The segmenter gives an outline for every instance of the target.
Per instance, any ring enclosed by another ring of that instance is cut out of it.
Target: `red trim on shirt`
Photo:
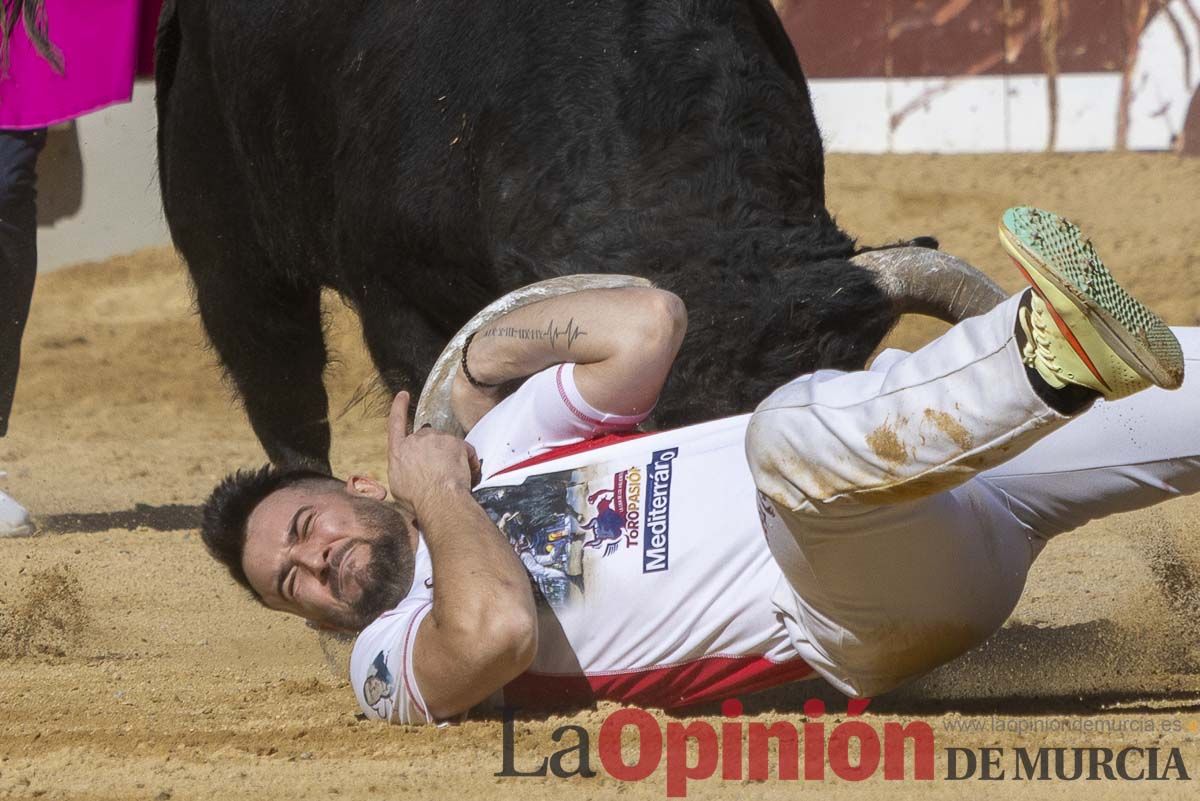
[[[655,432],[640,432],[634,431],[601,435],[590,439],[552,449],[505,468],[492,475],[500,475],[560,458],[617,444],[626,441],[643,437]]]
[[[414,631],[416,621],[425,609],[432,605],[432,600],[418,609],[408,627],[406,632],[402,654],[402,660],[400,665],[407,697],[406,702],[416,705],[419,712],[428,720],[430,716],[426,707],[419,701],[412,685],[409,681],[409,672],[415,672],[409,662],[409,656],[412,652],[409,643]]]
[[[565,406],[575,417],[588,424],[594,426],[598,426],[603,425],[603,421],[591,417],[575,406],[569,398],[562,380],[562,375],[565,365],[560,363],[555,374],[555,380],[559,396]]]
[[[586,706],[602,700],[666,709],[673,709],[726,699],[813,676],[814,670],[803,659],[796,658],[783,662],[774,662],[762,656],[710,656],[677,665],[607,674],[579,675],[551,675],[526,672],[504,687],[505,706],[529,709]]]

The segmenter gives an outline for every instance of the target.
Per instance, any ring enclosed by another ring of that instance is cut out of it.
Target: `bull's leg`
[[[255,216],[236,150],[219,115],[220,104],[202,48],[189,48],[185,44],[160,66],[160,80],[168,67],[172,82],[159,85],[159,121],[160,173],[166,217],[176,245],[186,260],[196,291],[198,307],[207,334],[243,402],[254,430],[273,463],[328,469],[330,434],[327,416],[328,403],[322,380],[326,357],[320,311],[320,289],[316,285],[288,279],[263,246],[253,222]]]
[[[413,305],[409,297],[384,281],[378,281],[369,285],[355,300],[360,317],[365,341],[374,363],[387,389],[393,393],[407,389],[416,397],[423,385],[427,374],[449,337]]]
[[[232,271],[223,266],[196,265],[188,260],[197,292],[198,307],[204,327],[227,373],[239,394],[253,428],[273,464],[329,470],[330,427],[328,421],[328,401],[322,378],[327,358],[321,319],[319,289],[240,280],[240,271]]]

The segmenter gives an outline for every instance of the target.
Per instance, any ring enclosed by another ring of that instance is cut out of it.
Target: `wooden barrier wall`
[[[819,118],[830,149],[859,152],[958,152],[1139,149],[1200,153],[1200,0],[775,0],[810,80]]]

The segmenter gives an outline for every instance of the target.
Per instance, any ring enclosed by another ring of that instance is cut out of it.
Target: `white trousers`
[[[1188,363],[1186,384],[1175,392],[1151,389],[1115,403],[1100,402],[1073,419],[1050,409],[1031,388],[1013,335],[1019,295],[980,317],[969,319],[914,353],[887,350],[862,372],[819,371],[780,388],[758,407],[747,430],[747,455],[760,495],[760,512],[770,549],[785,574],[773,597],[800,655],[843,692],[855,696],[878,695],[923,674],[980,644],[1000,627],[1016,605],[1032,563],[1049,538],[1106,515],[1138,509],[1200,488],[1200,328],[1176,329]]]

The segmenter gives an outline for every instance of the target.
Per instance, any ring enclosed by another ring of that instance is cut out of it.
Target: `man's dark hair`
[[[209,553],[226,567],[233,579],[262,601],[251,585],[242,565],[242,557],[245,545],[249,517],[259,503],[274,492],[307,481],[337,481],[331,475],[303,468],[280,468],[268,465],[258,469],[239,470],[226,476],[213,491],[205,503],[202,512],[201,537]]]

